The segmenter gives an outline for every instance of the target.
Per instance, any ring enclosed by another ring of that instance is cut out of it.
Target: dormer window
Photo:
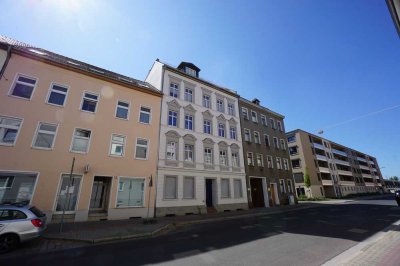
[[[193,64],[189,62],[181,62],[177,69],[191,76],[198,78],[199,76],[200,69],[196,66]]]
[[[186,73],[192,76],[197,77],[197,74],[195,70],[188,67],[185,67],[185,73]]]

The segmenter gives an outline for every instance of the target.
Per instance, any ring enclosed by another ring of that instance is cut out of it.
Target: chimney
[[[256,98],[255,97],[252,101],[252,103],[257,104],[255,105],[260,105],[260,101]]]

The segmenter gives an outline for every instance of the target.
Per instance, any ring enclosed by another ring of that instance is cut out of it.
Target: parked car
[[[399,207],[400,205],[400,190],[396,190],[398,191],[395,191],[395,199]]]
[[[14,249],[18,246],[19,243],[34,239],[40,236],[46,228],[46,216],[44,213],[34,206],[15,203],[13,204],[6,204],[0,205],[0,253],[4,253]]]

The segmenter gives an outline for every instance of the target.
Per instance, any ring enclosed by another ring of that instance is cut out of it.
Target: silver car
[[[0,253],[4,253],[13,249],[21,242],[24,242],[39,237],[46,228],[46,215],[34,206],[18,204],[12,204],[8,205],[0,205]]]

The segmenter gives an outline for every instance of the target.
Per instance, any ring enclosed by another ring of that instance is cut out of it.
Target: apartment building
[[[377,160],[372,156],[323,138],[305,131],[299,129],[286,133],[297,195],[306,195],[310,197],[342,197],[350,194],[365,193],[371,193],[383,191],[384,184],[382,176]],[[311,184],[311,188],[306,188],[304,184],[304,176],[306,169],[310,177]]]
[[[46,213],[50,221],[59,221],[63,212],[68,221],[79,221],[105,219],[121,219],[133,217],[147,217],[148,211],[153,214],[155,198],[155,189],[151,187],[150,178],[156,176],[160,111],[162,94],[149,84],[90,65],[61,55],[0,36],[0,171],[0,203],[26,201],[37,206]],[[73,169],[71,174],[73,157],[75,159]]]
[[[241,209],[247,209],[247,198],[238,106],[238,96],[235,92],[204,80],[199,77],[200,68],[191,63],[183,62],[176,68],[156,60],[148,74],[146,81],[161,91],[164,95],[162,100],[159,156],[157,182],[157,215],[182,215],[192,213],[200,213]]]
[[[250,207],[266,207],[289,203],[289,196],[293,200],[294,189],[293,178],[288,150],[284,126],[284,116],[260,105],[260,101],[257,99],[250,101],[240,97],[239,102],[239,106],[241,113],[240,121],[241,125],[243,149],[245,164],[246,179],[248,190],[248,199]]]

